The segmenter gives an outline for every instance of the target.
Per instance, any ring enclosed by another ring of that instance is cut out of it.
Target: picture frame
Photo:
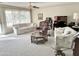
[[[38,20],[43,20],[43,13],[39,13],[38,16]]]

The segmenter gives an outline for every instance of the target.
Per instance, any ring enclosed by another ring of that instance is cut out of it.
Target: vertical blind
[[[5,10],[5,14],[6,18],[7,26],[11,26],[16,24],[27,23],[31,23],[30,11],[18,10]]]

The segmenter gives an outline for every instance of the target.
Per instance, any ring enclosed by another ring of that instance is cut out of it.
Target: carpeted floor
[[[54,41],[53,37],[50,39],[47,40],[49,41],[44,44],[40,44],[38,45],[31,43],[31,36],[30,38],[31,34],[32,33],[28,33],[28,34],[17,35],[11,34],[6,36],[0,37],[0,56],[52,56],[56,54],[54,52],[56,51],[53,49],[51,49],[55,47],[55,41],[54,43],[55,39]]]

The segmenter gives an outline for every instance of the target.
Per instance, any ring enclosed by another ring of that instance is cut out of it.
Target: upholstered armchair
[[[39,26],[37,30],[39,30],[39,33],[40,31],[43,35],[47,35],[48,28],[47,23],[48,22],[42,21],[39,23]]]
[[[54,31],[55,35],[54,33],[56,40],[56,49],[59,50],[63,50],[66,54],[67,55],[72,55],[73,53],[72,48],[71,48],[73,40],[74,40],[74,36],[77,32],[71,28],[69,27],[65,27],[61,28],[55,28],[55,33]],[[67,53],[68,51],[69,53],[69,54]],[[71,52],[69,52],[69,51],[70,51]]]

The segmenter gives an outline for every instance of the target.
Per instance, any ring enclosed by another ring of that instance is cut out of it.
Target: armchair
[[[47,35],[48,28],[47,23],[48,22],[42,21],[41,21],[39,25],[40,26],[35,29],[40,31],[39,32],[43,34],[43,35]]]
[[[60,28],[55,28],[55,32],[56,42],[56,48],[57,50],[61,50],[67,55],[72,55],[73,53],[73,51],[71,47],[72,45],[73,39],[74,41],[74,36],[77,32],[71,28],[69,27],[65,27],[63,28],[62,28],[58,29]],[[70,50],[70,54],[66,52],[69,52]],[[62,30],[61,31],[61,29],[62,29]]]

